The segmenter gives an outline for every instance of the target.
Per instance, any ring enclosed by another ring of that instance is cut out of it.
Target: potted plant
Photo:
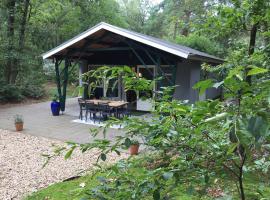
[[[136,140],[131,140],[131,143],[129,149],[130,155],[137,155],[139,150],[139,142]]]
[[[14,118],[15,125],[16,129],[16,131],[22,131],[23,129],[23,122],[24,124],[23,120],[23,116],[21,115],[15,115]]]
[[[55,94],[53,100],[52,98],[51,107],[51,111],[53,116],[59,116],[60,110],[60,102],[58,100],[58,96],[56,95]]]

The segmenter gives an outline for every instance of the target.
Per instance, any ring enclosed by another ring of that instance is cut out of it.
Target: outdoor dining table
[[[102,100],[96,99],[92,99],[90,100],[86,100],[86,102],[93,103],[96,105],[98,105],[98,103],[104,103],[104,104],[108,103],[108,106],[114,108],[120,108],[128,104],[129,103],[124,101],[108,100]]]
[[[92,103],[96,105],[97,105],[97,109],[99,109],[98,107],[99,103],[102,104],[106,104],[111,108],[113,109],[115,113],[115,117],[117,117],[118,118],[121,111],[120,110],[129,103],[124,101],[110,100],[104,100],[96,99],[92,99],[90,100],[86,100],[86,103]]]

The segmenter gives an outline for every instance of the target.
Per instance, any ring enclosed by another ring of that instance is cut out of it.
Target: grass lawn
[[[101,183],[98,180],[99,177],[113,178],[110,176],[108,176],[108,172],[97,172],[96,174],[92,175],[87,175],[77,179],[69,181],[58,183],[57,183],[39,191],[34,193],[30,196],[29,196],[24,200],[79,200],[85,197],[86,197],[86,192],[87,192],[96,187]],[[186,188],[184,187],[179,187],[175,193],[177,193],[177,199],[182,200],[196,200],[203,199],[198,197],[186,194]],[[79,185],[83,183],[85,183],[85,187],[82,187]],[[149,197],[145,197],[145,199],[152,199],[151,196],[147,196]],[[202,198],[205,199],[211,199],[209,198]]]
[[[57,183],[46,188],[36,192],[27,197],[26,200],[78,200],[83,198],[87,196],[85,193],[91,191],[95,188],[102,185],[101,177],[103,177],[107,180],[112,180],[116,178],[113,172],[114,165],[111,167],[104,170],[99,170],[92,174],[86,175],[77,179],[64,182]],[[204,193],[200,196],[200,191],[202,188],[196,186],[196,182],[192,183],[193,178],[189,176],[189,180],[191,180],[191,183],[183,183],[179,184],[172,189],[164,189],[167,191],[166,194],[174,194],[176,200],[203,200],[218,199],[208,195]],[[267,177],[264,181],[260,180],[260,182],[265,182],[265,185],[259,185],[259,176],[252,176],[248,175],[250,176],[246,176],[244,184],[247,199],[258,200],[265,200],[269,199],[270,195],[270,191],[269,182],[267,185]],[[139,157],[132,160],[134,161],[131,168],[122,173],[135,179],[140,179],[140,176],[147,174],[146,166],[150,167],[154,160],[153,156],[149,155],[144,157]],[[223,189],[221,190],[227,195],[234,196],[231,198],[218,198],[220,200],[239,199],[234,182],[225,177],[221,178],[216,176],[211,177],[212,183],[209,187],[213,189],[218,187]],[[187,194],[190,189],[190,185],[194,185],[193,193]],[[144,200],[153,199],[152,196],[145,196]],[[125,186],[121,185],[121,187],[126,187],[128,191],[130,189],[130,185]],[[85,187],[79,186],[84,182]],[[212,180],[218,179],[219,180],[216,182]],[[194,180],[199,178],[194,176]],[[173,181],[170,185],[173,185]]]

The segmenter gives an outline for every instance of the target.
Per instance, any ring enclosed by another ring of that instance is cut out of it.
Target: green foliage
[[[9,85],[2,85],[0,89],[0,101],[5,102],[13,102],[20,101],[24,99],[23,95],[22,95],[20,87],[12,84],[7,84]]]
[[[101,85],[103,85],[105,92],[104,96],[106,97],[109,85],[109,83],[113,85],[112,89],[113,89],[117,86],[118,82],[118,77],[121,76],[122,78],[123,85],[125,86],[125,91],[129,90],[133,90],[137,92],[139,91],[147,93],[150,93],[152,90],[154,82],[153,80],[148,80],[138,77],[138,76],[130,67],[126,66],[115,66],[113,67],[103,66],[96,69],[92,70],[91,70],[82,75],[82,77],[84,84],[88,85],[88,81],[90,78],[91,82],[89,85],[89,96],[91,96],[95,88]]]
[[[133,138],[139,139],[143,144],[154,152],[162,153],[162,165],[157,162],[152,163],[158,167],[144,169],[143,174],[136,175],[137,171],[130,174],[120,172],[124,167],[128,170],[131,163],[127,160],[127,165],[114,167],[114,172],[116,177],[113,182],[102,179],[101,184],[89,194],[90,199],[110,198],[115,199],[135,199],[142,198],[147,194],[151,195],[153,199],[175,198],[177,196],[171,191],[181,183],[192,182],[187,188],[187,194],[197,194],[203,196],[207,196],[207,189],[213,187],[217,178],[223,180],[229,177],[231,181],[237,181],[242,200],[246,197],[244,183],[246,175],[256,173],[261,176],[266,172],[261,170],[269,161],[266,148],[270,141],[269,89],[270,83],[268,69],[256,66],[264,61],[258,61],[257,56],[246,58],[238,57],[217,67],[218,70],[225,72],[224,80],[220,82],[210,79],[199,82],[193,87],[202,93],[209,87],[223,87],[225,101],[213,100],[201,101],[191,105],[168,98],[171,88],[164,88],[156,98],[155,110],[152,114],[151,121],[140,118],[111,119],[103,130],[105,139],[95,139],[93,143],[71,146],[71,149],[78,147],[84,152],[93,148],[101,148],[100,160],[106,161],[106,154],[110,152],[116,152],[117,154],[131,145]],[[106,139],[106,131],[111,124],[124,124],[124,131],[125,135],[116,137],[114,141]],[[137,90],[149,89],[149,84],[144,85],[145,79],[133,75],[129,75],[124,78],[133,83],[142,82]],[[116,69],[113,74],[111,69],[105,67],[101,71],[97,69],[98,74],[114,77],[119,73],[123,73],[123,68]],[[245,81],[248,76],[252,76],[252,86]],[[237,188],[230,188],[234,193]],[[99,132],[94,131],[94,137]],[[136,188],[130,191],[126,188]],[[260,161],[264,157],[263,165]]]
[[[14,116],[14,121],[15,125],[17,123],[23,123],[24,122],[23,117],[22,115],[18,115],[18,114]]]
[[[270,138],[269,125],[270,119],[269,34],[269,4],[268,0],[218,1],[193,0],[187,1],[177,1],[165,0],[158,5],[151,7],[148,1],[123,1],[120,5],[115,1],[102,0],[98,1],[59,1],[55,0],[43,1],[31,0],[31,8],[27,12],[31,17],[26,20],[27,27],[23,25],[23,2],[27,4],[26,0],[21,2],[13,1],[14,5],[0,2],[0,18],[3,22],[0,26],[0,66],[0,75],[5,78],[0,89],[0,99],[7,101],[23,98],[23,95],[36,98],[42,96],[38,82],[43,82],[35,76],[42,73],[41,60],[36,58],[42,52],[54,47],[76,34],[101,21],[106,21],[113,24],[169,39],[202,51],[218,55],[229,53],[225,63],[216,67],[204,65],[206,71],[219,73],[220,80],[207,79],[197,83],[193,88],[199,90],[200,94],[210,87],[220,88],[224,91],[222,100],[209,100],[197,102],[193,105],[171,99],[172,88],[165,88],[155,95],[155,109],[151,119],[135,118],[111,119],[102,130],[104,139],[96,138],[92,143],[78,144],[70,143],[67,148],[59,149],[55,153],[66,151],[66,160],[70,157],[75,148],[79,148],[83,152],[95,148],[101,149],[98,160],[107,161],[107,154],[113,152],[120,154],[121,150],[129,147],[135,138],[153,153],[162,155],[157,159],[144,158],[138,162],[145,163],[147,159],[152,160],[144,166],[138,165],[131,159],[119,163],[107,171],[111,174],[101,174],[94,188],[88,188],[86,199],[170,199],[179,197],[175,189],[180,188],[182,193],[195,196],[201,199],[208,195],[207,191],[219,183],[227,196],[239,191],[241,199],[248,198],[252,199],[267,198],[267,192],[263,189],[268,182],[265,178],[270,165],[269,154]],[[100,84],[105,84],[105,91],[111,82],[116,86],[119,74],[123,77],[125,90],[151,91],[154,82],[139,77],[128,67],[109,67],[105,66],[84,75],[84,80],[93,79],[89,92]],[[124,135],[116,137],[113,141],[106,138],[107,130],[111,124],[124,124]],[[82,197],[85,191],[72,184],[75,189],[76,197]],[[98,130],[92,131],[93,136],[97,136]],[[251,187],[253,196],[247,196]],[[20,30],[25,27],[25,36]],[[15,22],[8,20],[14,16]],[[247,184],[247,180],[257,185]],[[234,181],[238,187],[231,186]],[[74,76],[78,72],[74,69]],[[52,157],[47,155],[48,160]]]
[[[31,79],[30,75],[25,81],[24,79],[20,85],[22,93],[22,95],[28,98],[38,99],[42,98],[45,94],[45,91],[43,85],[42,86],[43,81],[39,79],[35,78],[36,79]]]
[[[191,34],[187,36],[177,36],[175,40],[176,43],[204,52],[209,53],[209,54],[223,57],[224,53],[224,51],[220,46],[219,44],[205,36],[200,36],[196,34]]]

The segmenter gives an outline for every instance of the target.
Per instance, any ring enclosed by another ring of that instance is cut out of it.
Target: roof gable
[[[42,55],[43,59],[46,59],[78,42],[82,40],[103,29],[122,36],[133,40],[153,47],[180,57],[187,59],[192,57],[193,58],[197,56],[199,60],[202,59],[202,60],[209,59],[215,62],[221,63],[222,59],[216,57],[184,46],[171,43],[154,37],[149,36],[139,33],[125,29],[114,26],[103,22],[101,22],[95,26],[85,31],[71,39],[43,54]]]

